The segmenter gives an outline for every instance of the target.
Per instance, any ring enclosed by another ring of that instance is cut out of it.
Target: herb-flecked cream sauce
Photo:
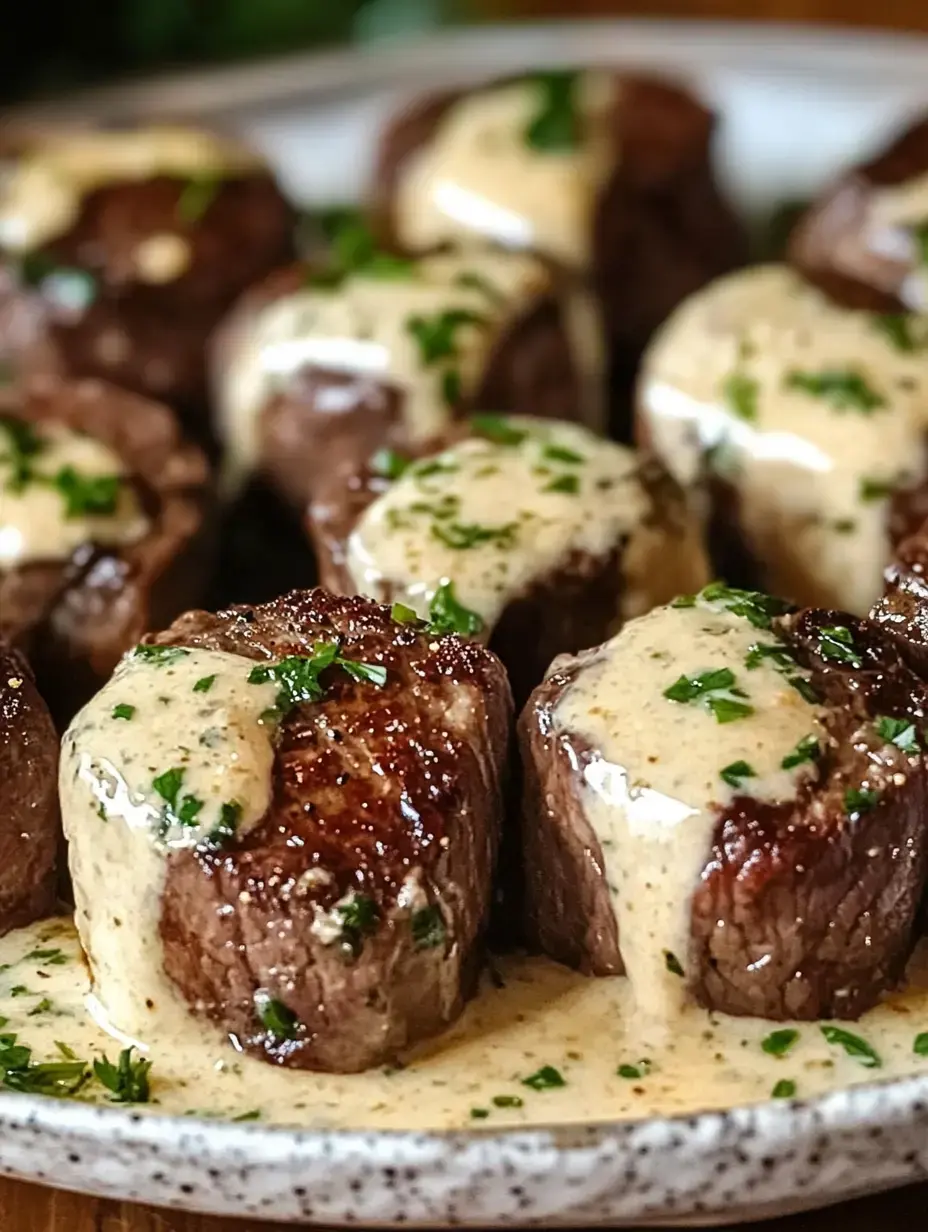
[[[589,979],[541,958],[509,957],[496,959],[495,980],[487,976],[461,1019],[448,1032],[411,1053],[397,1066],[356,1075],[318,1074],[275,1067],[236,1053],[219,1031],[187,1015],[152,1031],[144,1043],[150,1069],[151,1099],[133,1110],[280,1124],[354,1128],[441,1129],[584,1122],[690,1113],[768,1099],[777,1086],[803,1098],[866,1081],[928,1072],[928,1057],[915,1052],[915,1040],[928,1026],[928,973],[913,962],[911,987],[845,1028],[871,1046],[880,1065],[848,1055],[842,1046],[827,1043],[818,1023],[787,1024],[723,1017],[692,1008],[681,1010],[670,1033],[648,1027],[633,1011],[631,986],[625,978]],[[0,1014],[37,1061],[61,1059],[60,1043],[88,1062],[106,1054],[112,1062],[127,1040],[107,1034],[87,1011],[89,980],[71,921],[61,918],[10,933],[0,941]],[[547,1066],[554,1068],[564,1085],[525,1084]],[[89,1083],[78,1097],[105,1103],[109,1095],[99,1084]],[[780,1032],[792,1026],[799,1034],[783,1056]]]

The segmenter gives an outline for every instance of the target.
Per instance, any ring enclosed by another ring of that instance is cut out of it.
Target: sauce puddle
[[[179,1021],[177,1033],[152,1036],[146,1043],[151,1066],[151,1101],[132,1110],[284,1125],[365,1129],[449,1129],[579,1123],[690,1113],[767,1100],[776,1085],[794,1083],[796,1096],[804,1098],[862,1082],[928,1072],[928,1058],[914,1052],[915,1039],[928,1025],[928,946],[910,969],[910,986],[855,1023],[837,1024],[870,1047],[883,1063],[871,1068],[836,1044],[827,1042],[818,1023],[779,1023],[723,1017],[687,1008],[666,1032],[642,1024],[633,1017],[627,979],[589,979],[544,959],[513,956],[496,959],[497,981],[487,976],[461,1020],[442,1036],[408,1054],[402,1066],[355,1075],[319,1074],[279,1068],[238,1054],[220,1033],[193,1018]],[[0,1012],[36,1061],[61,1060],[60,1042],[88,1063],[106,1052],[112,1062],[125,1043],[107,1034],[87,1012],[89,985],[72,922],[61,916],[0,938]],[[791,1026],[799,1035],[783,1056],[764,1051],[763,1041]],[[77,1097],[88,1102],[107,1103],[108,1093],[98,1082],[89,1082]],[[564,1085],[554,1085],[546,1067],[554,1068]]]

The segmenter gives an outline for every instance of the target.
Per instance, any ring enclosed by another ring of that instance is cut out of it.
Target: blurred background
[[[425,32],[446,23],[615,15],[774,19],[880,25],[904,29],[928,29],[928,0],[803,0],[542,0],[71,0],[61,5],[30,3],[16,7],[15,34],[10,26],[0,44],[0,101],[18,100],[94,82],[184,66],[220,63],[353,41],[361,42]]]

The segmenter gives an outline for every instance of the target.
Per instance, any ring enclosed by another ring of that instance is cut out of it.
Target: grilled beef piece
[[[928,116],[915,121],[874,158],[848,170],[836,179],[801,217],[791,234],[788,257],[805,278],[821,287],[832,298],[845,306],[883,313],[924,312],[928,302],[919,271],[923,266],[921,231],[924,225],[923,180],[928,173]]]
[[[200,434],[205,434],[206,385],[205,352],[208,337],[235,299],[267,272],[292,257],[295,213],[260,160],[236,154],[242,161],[219,175],[208,169],[185,177],[177,171],[132,179],[133,159],[126,158],[127,176],[114,173],[81,194],[77,215],[58,232],[24,253],[7,251],[0,274],[0,322],[4,326],[0,355],[26,372],[56,370],[62,375],[101,378],[150,397],[162,399],[185,413]],[[141,163],[147,140],[161,140],[142,128],[136,135]],[[27,140],[19,152],[28,159],[36,143]]]
[[[928,685],[906,662],[893,638],[877,624],[834,611],[805,609],[774,620],[771,633],[757,633],[758,643],[777,642],[784,665],[796,664],[823,706],[816,772],[799,781],[794,798],[778,802],[753,798],[749,775],[726,797],[722,783],[701,871],[692,882],[688,952],[679,954],[676,968],[691,996],[713,1011],[778,1019],[855,1018],[900,980],[914,940],[914,921],[928,870],[928,843],[924,823],[928,801],[928,774],[923,735],[928,714]],[[558,722],[558,705],[609,646],[560,662],[534,694],[519,724],[526,778],[524,831],[529,929],[540,949],[593,975],[616,975],[624,970],[615,899],[605,878],[608,853],[592,821],[584,775],[601,793],[609,780],[588,770],[602,759],[599,750]],[[618,712],[614,730],[633,730],[637,715]],[[674,750],[654,747],[651,762],[674,757]],[[676,794],[681,803],[696,805],[683,782]],[[648,785],[636,781],[630,799]],[[674,814],[661,801],[668,826]],[[741,679],[750,693],[750,672]],[[672,846],[662,859],[676,859]]]
[[[107,447],[120,461],[146,521],[144,532],[134,541],[112,546],[89,537],[62,559],[31,558],[0,567],[0,633],[27,654],[57,722],[63,724],[111,673],[120,656],[150,628],[162,626],[200,597],[206,578],[211,536],[207,522],[209,470],[201,450],[183,441],[174,415],[166,407],[96,380],[67,381],[52,377],[38,377],[0,392],[0,420],[28,431],[61,428],[81,433]],[[33,460],[41,468],[41,453]]]
[[[697,99],[682,88],[659,80],[622,74],[616,77],[614,111],[610,124],[613,164],[597,197],[590,221],[591,235],[580,240],[589,249],[589,268],[571,271],[587,279],[600,304],[614,369],[623,369],[676,304],[712,278],[742,263],[747,255],[743,231],[716,184],[710,158],[716,119]],[[372,207],[383,241],[404,250],[410,246],[396,208],[399,188],[417,159],[453,117],[457,105],[473,95],[462,89],[423,97],[398,113],[383,132],[375,177]],[[486,216],[474,209],[475,239],[485,239]],[[462,218],[456,211],[444,240],[454,243]],[[525,221],[530,233],[534,230],[531,217]]]
[[[259,826],[221,851],[187,850],[168,854],[161,922],[165,969],[193,1010],[207,1015],[259,1057],[295,1067],[352,1072],[392,1060],[401,1049],[444,1028],[460,1012],[477,976],[500,830],[501,782],[511,719],[511,696],[502,665],[484,648],[451,635],[437,639],[391,620],[389,610],[357,598],[338,598],[318,589],[290,594],[267,605],[186,614],[153,640],[157,644],[222,650],[260,661],[312,653],[315,641],[338,638],[343,656],[387,668],[383,687],[358,682],[332,668],[324,700],[294,708],[282,722],[275,760],[273,804]],[[257,1016],[256,995],[280,1001],[297,1021],[289,1040],[273,1033]]]
[[[30,668],[20,654],[0,640],[0,932],[25,925],[53,910],[55,902],[55,868],[59,829],[57,786],[58,738],[48,711],[36,687]]]

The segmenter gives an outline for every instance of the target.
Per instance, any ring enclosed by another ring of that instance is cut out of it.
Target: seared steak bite
[[[309,1069],[356,1071],[393,1059],[404,1047],[439,1031],[459,1013],[476,977],[499,838],[502,777],[512,700],[501,664],[480,645],[393,622],[387,608],[314,590],[294,593],[263,606],[187,614],[125,661],[110,683],[75,721],[64,741],[62,799],[82,938],[103,1008],[121,1028],[134,1034],[171,1012],[204,1014],[249,1052],[275,1062]],[[125,785],[131,793],[133,824],[128,825]],[[147,827],[139,825],[139,808],[149,810]],[[116,713],[131,698],[129,718]],[[115,879],[120,892],[100,892]],[[114,916],[129,927],[113,930]]]
[[[928,375],[915,343],[925,326],[912,323],[912,346],[904,346],[885,321],[868,313],[838,308],[784,265],[765,265],[723,278],[683,304],[661,329],[644,357],[637,395],[637,435],[704,510],[720,573],[762,586],[802,604],[840,607],[864,615],[881,591],[882,574],[896,543],[928,517]]]
[[[32,673],[23,657],[0,639],[0,933],[25,925],[53,910],[55,901],[55,866],[59,827],[57,790],[58,738],[46,707],[35,686]]]
[[[779,1019],[854,1018],[900,979],[913,942],[913,923],[928,869],[928,765],[925,752],[928,686],[906,663],[892,638],[873,623],[831,610],[785,611],[786,605],[762,595],[717,585],[630,623],[611,643],[559,663],[533,696],[519,723],[527,785],[523,829],[530,928],[539,946],[554,957],[598,976],[626,972],[642,1010],[663,1017],[689,999],[721,1012]]]
[[[492,252],[443,254],[412,261],[369,248],[328,266],[300,265],[281,270],[243,299],[219,333],[213,347],[213,379],[220,434],[227,448],[228,486],[234,488],[256,470],[300,512],[342,463],[361,464],[379,447],[415,448],[442,433],[455,417],[476,405],[601,423],[602,363],[588,364],[586,351],[596,347],[595,324],[587,331],[568,314],[553,276],[533,256]]]
[[[28,654],[56,718],[66,720],[110,673],[123,653],[150,627],[164,623],[198,596],[203,584],[208,467],[200,450],[182,441],[175,418],[167,408],[101,382],[38,378],[0,390],[0,633]]]
[[[576,72],[547,72],[421,98],[401,111],[382,134],[373,205],[385,239],[403,250],[422,252],[444,245],[487,243],[536,251],[594,288],[605,319],[607,336],[615,348],[636,350],[681,299],[743,259],[744,244],[740,228],[714,181],[710,157],[715,118],[686,90],[652,79],[593,69]]]
[[[846,306],[890,314],[924,312],[928,307],[928,278],[925,271],[925,227],[928,216],[928,117],[921,117],[898,135],[881,153],[840,175],[802,217],[790,236],[789,257],[805,278],[821,287],[835,301]],[[905,317],[895,327],[905,331]]]
[[[624,620],[708,579],[700,538],[674,485],[659,467],[575,424],[521,417],[476,416],[448,448],[411,463],[396,455],[377,456],[362,475],[349,475],[311,506],[310,518],[323,584],[345,593],[363,593],[408,607],[411,617],[451,620],[456,631],[483,636],[506,664],[518,706],[540,680],[553,657],[597,643]]]
[[[0,322],[3,326],[0,353],[25,372],[54,368],[64,375],[100,377],[203,416],[205,393],[204,345],[220,317],[243,290],[292,255],[293,213],[261,159],[233,139],[195,129],[152,127],[135,130],[77,131],[32,137],[7,149],[9,171],[0,190]]]

